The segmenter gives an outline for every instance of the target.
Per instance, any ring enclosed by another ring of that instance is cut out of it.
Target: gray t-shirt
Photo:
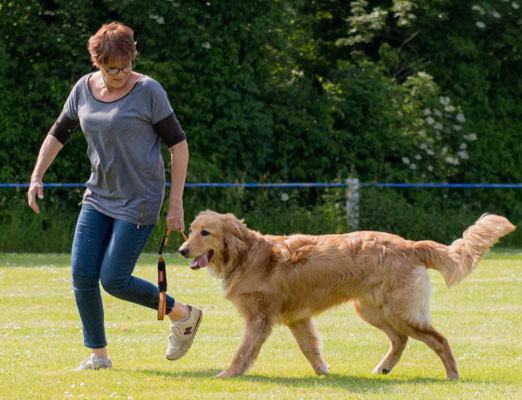
[[[160,152],[161,140],[152,126],[173,113],[165,91],[157,81],[145,75],[140,77],[131,91],[121,99],[111,102],[104,102],[96,99],[91,92],[88,83],[91,73],[80,79],[73,88],[62,110],[68,118],[79,121],[88,144],[87,152],[91,163],[91,173],[83,199],[83,204],[90,205],[103,214],[135,224],[152,225],[157,223],[165,192],[165,179],[164,162]]]

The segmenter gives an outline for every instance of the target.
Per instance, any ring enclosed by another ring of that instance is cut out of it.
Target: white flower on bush
[[[477,11],[482,15],[486,14],[485,13],[485,11],[478,5],[473,5],[472,8],[472,10]]]
[[[459,147],[461,150],[464,150],[468,148],[468,147],[467,143],[461,143]]]
[[[458,122],[463,123],[467,120],[466,119],[463,113],[461,112],[459,112],[456,117],[456,118]]]
[[[459,164],[459,160],[456,158],[451,156],[447,156],[446,155],[445,160],[448,164],[454,165],[458,165]]]
[[[289,195],[285,192],[283,192],[281,196],[281,200],[284,202],[288,201],[289,199]]]
[[[464,160],[470,159],[469,158],[469,156],[466,150],[462,150],[457,153],[460,158]]]
[[[448,96],[444,97],[445,96],[440,96],[439,99],[440,103],[445,106],[449,105],[450,103],[450,98]]]
[[[458,147],[461,142],[467,141],[474,136],[464,137],[467,128],[465,115],[458,104],[452,105],[452,99],[448,96],[443,95],[439,92],[439,88],[433,81],[432,77],[426,74],[417,73],[418,80],[411,80],[408,87],[410,91],[409,96],[399,110],[404,116],[412,112],[408,105],[413,104],[417,101],[420,107],[413,110],[411,116],[415,119],[406,128],[409,133],[413,134],[411,138],[416,144],[418,154],[414,153],[402,158],[402,163],[411,170],[417,170],[421,176],[428,176],[435,172],[450,175],[455,174],[455,167],[469,157],[466,146]],[[456,147],[448,144],[454,140],[458,140]],[[479,6],[473,10],[486,14]],[[419,96],[419,92],[426,95],[429,91],[433,96]],[[428,160],[432,164],[428,166]]]
[[[493,17],[498,19],[502,16],[496,11],[492,11],[491,14]]]
[[[517,9],[521,8],[520,7],[518,3],[516,2],[512,2],[511,4],[512,8]]]
[[[477,139],[477,135],[474,133],[470,133],[466,135],[465,134],[464,138],[469,141],[475,141]]]
[[[476,22],[476,26],[481,29],[484,29],[486,25],[481,21],[477,21],[479,22]]]
[[[165,24],[165,20],[164,17],[156,15],[149,15],[149,19],[150,18],[154,20],[159,24]]]

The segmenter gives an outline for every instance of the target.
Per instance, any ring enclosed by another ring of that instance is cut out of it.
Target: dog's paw
[[[459,378],[459,373],[456,371],[455,371],[451,373],[448,373],[446,379],[449,380],[458,380]]]
[[[236,376],[241,375],[229,369],[227,369],[223,371],[215,376],[215,378],[227,378]]]
[[[314,369],[316,374],[319,375],[324,375],[328,374],[330,365],[326,363],[324,363],[319,365],[315,368]]]
[[[390,373],[390,370],[386,368],[380,367],[382,366],[378,366],[373,370],[373,374],[377,375],[381,375],[380,374],[386,375]]]

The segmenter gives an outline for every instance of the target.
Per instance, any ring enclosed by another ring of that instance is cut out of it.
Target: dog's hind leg
[[[322,342],[315,327],[313,320],[310,317],[293,323],[288,326],[294,337],[299,347],[312,366],[317,375],[328,374],[329,365],[324,360],[322,356]]]
[[[263,344],[270,334],[273,324],[270,319],[263,315],[257,315],[246,319],[245,324],[242,341],[234,357],[230,366],[224,371],[217,375],[217,377],[229,377],[241,375],[245,373],[250,368],[257,357]]]
[[[421,325],[408,321],[396,316],[394,316],[389,318],[397,329],[415,339],[423,342],[428,346],[439,356],[445,367],[447,379],[459,379],[459,374],[456,360],[452,352],[447,339],[428,322]]]
[[[354,309],[361,318],[370,324],[384,332],[388,337],[390,341],[390,349],[373,371],[374,374],[388,374],[397,363],[399,361],[408,341],[408,336],[395,329],[378,308],[372,305],[366,303],[356,299],[353,303]]]
[[[459,375],[456,361],[453,355],[447,339],[432,326],[431,321],[429,307],[429,303],[431,288],[430,280],[425,268],[417,268],[412,270],[411,279],[399,289],[394,292],[388,293],[387,297],[387,301],[383,308],[383,314],[394,327],[404,334],[418,340],[422,341],[434,351],[439,356],[443,363],[446,371],[446,375],[448,379],[457,379]]]

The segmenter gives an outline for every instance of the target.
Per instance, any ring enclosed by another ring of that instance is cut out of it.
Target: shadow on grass
[[[360,377],[347,375],[329,374],[325,376],[295,377],[287,377],[260,375],[245,375],[232,378],[215,378],[216,375],[222,371],[218,369],[206,369],[201,370],[170,372],[155,370],[145,370],[137,371],[149,375],[159,376],[167,378],[192,378],[224,380],[234,380],[238,382],[246,382],[285,386],[295,388],[330,388],[337,389],[341,388],[351,392],[362,392],[386,390],[391,389],[395,386],[403,384],[426,385],[445,383],[445,384],[462,383],[464,380],[450,381],[444,379],[417,377],[418,378],[396,379],[382,376],[368,377]]]

